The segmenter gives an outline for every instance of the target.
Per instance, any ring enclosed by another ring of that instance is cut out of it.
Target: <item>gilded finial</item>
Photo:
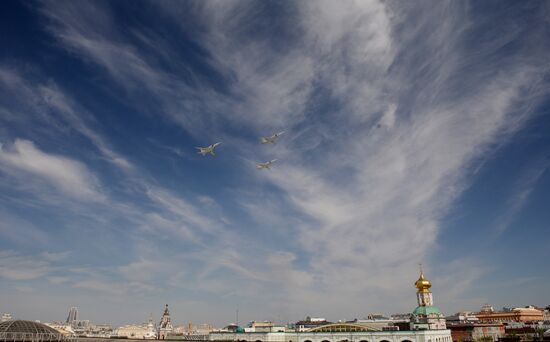
[[[418,280],[415,283],[415,285],[419,291],[420,292],[429,292],[429,288],[431,287],[431,282],[427,279],[425,277],[423,273],[423,268],[421,263],[420,262],[419,267],[420,275]]]

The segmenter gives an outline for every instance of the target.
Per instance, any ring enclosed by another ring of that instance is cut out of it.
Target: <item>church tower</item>
[[[173,327],[171,321],[170,314],[168,308],[168,304],[166,304],[165,309],[160,322],[157,335],[159,340],[160,339],[166,339],[167,336],[173,331]]]
[[[415,286],[417,289],[417,296],[418,306],[414,311],[411,320],[411,328],[414,330],[429,330],[446,329],[446,322],[445,318],[439,309],[433,305],[433,296],[430,290],[432,284],[424,275],[422,268],[420,268],[420,274],[419,279],[415,282]]]
[[[432,287],[431,282],[425,278],[422,269],[420,269],[420,275],[419,279],[415,282],[415,286],[417,289],[417,300],[419,306],[433,306],[433,298],[432,294],[429,289]]]

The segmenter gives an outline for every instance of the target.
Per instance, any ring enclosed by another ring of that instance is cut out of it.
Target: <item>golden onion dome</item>
[[[431,282],[423,276],[425,275],[421,271],[419,279],[415,282],[415,286],[419,291],[420,292],[429,292],[429,290],[431,286]]]

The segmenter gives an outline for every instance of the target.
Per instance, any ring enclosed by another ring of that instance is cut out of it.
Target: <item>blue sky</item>
[[[410,312],[416,305],[413,285],[421,262],[432,282],[435,302],[446,313],[477,309],[486,301],[496,306],[549,305],[550,215],[550,119],[549,92],[550,10],[548,2],[346,1],[225,1],[147,2],[143,1],[9,2],[0,4],[0,247],[0,310],[24,319],[63,320],[70,306],[79,306],[81,318],[117,324],[145,321],[150,313],[159,316],[165,303],[169,303],[175,323],[208,322],[220,325],[233,321],[236,308],[242,321],[257,320],[295,321],[308,315],[339,319],[361,318],[372,312]],[[197,155],[194,146],[204,146],[221,140],[216,157]],[[260,145],[259,137],[285,130],[277,145]],[[271,170],[256,171],[254,162],[279,159]]]

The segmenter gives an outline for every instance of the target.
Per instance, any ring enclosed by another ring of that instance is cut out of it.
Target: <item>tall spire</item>
[[[160,339],[164,339],[172,332],[173,328],[171,321],[170,314],[168,308],[168,304],[166,304],[163,315],[162,314],[161,320],[159,324],[158,331],[158,338]]]

